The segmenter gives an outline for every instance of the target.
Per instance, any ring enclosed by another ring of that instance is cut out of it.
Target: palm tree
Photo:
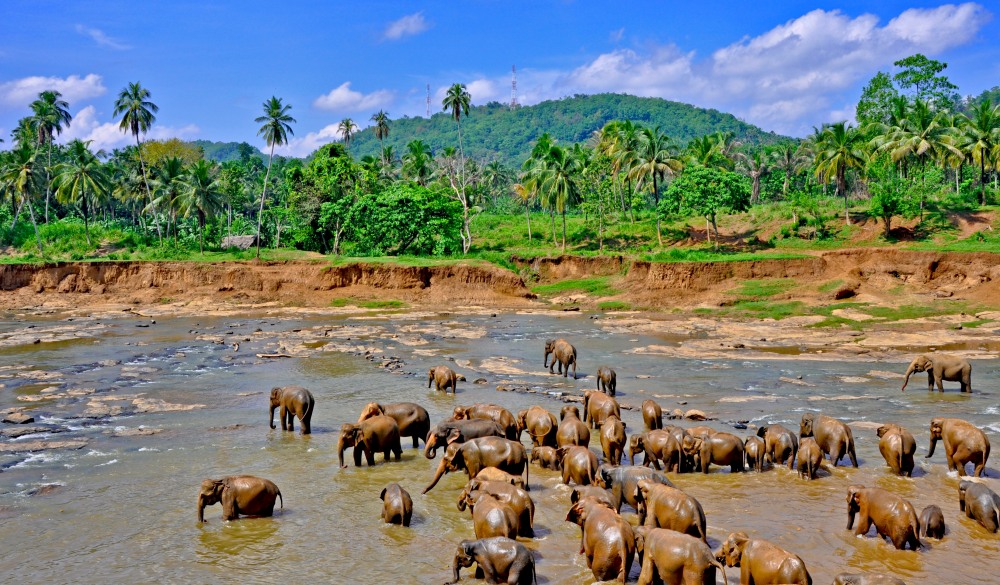
[[[105,167],[89,149],[90,141],[73,140],[68,146],[67,161],[57,166],[57,175],[52,183],[56,189],[56,197],[63,204],[78,204],[85,223],[85,232],[88,245],[92,245],[89,233],[89,217],[93,209],[108,192],[110,181]]]
[[[850,125],[845,121],[825,125],[820,129],[815,129],[815,144],[816,176],[828,183],[830,176],[836,177],[837,196],[843,196],[845,204],[845,221],[849,226],[850,222],[848,196],[846,185],[846,170],[853,168],[860,169],[864,167],[866,160],[862,147],[862,136],[856,127]]]
[[[345,149],[349,149],[350,142],[353,136],[356,132],[358,128],[351,118],[345,118],[338,124],[338,131],[341,135],[345,145]]]
[[[615,125],[608,131],[608,139],[609,145],[603,150],[612,158],[612,171],[617,180],[623,213],[627,210],[633,224],[635,220],[632,204],[632,179],[628,175],[628,171],[633,165],[639,145],[641,128],[629,120],[610,123],[604,127]],[[621,177],[624,173],[625,177],[625,186],[621,185]],[[626,200],[626,191],[628,196]]]
[[[667,135],[658,126],[654,128],[642,128],[638,148],[634,159],[629,170],[629,176],[636,180],[637,187],[641,188],[646,185],[651,185],[654,198],[657,238],[662,246],[661,223],[659,211],[660,193],[659,185],[669,176],[678,173],[684,165],[676,153],[676,148]]]
[[[524,204],[525,208],[527,227],[527,229],[529,244],[532,240],[532,234],[530,220],[530,208],[536,194],[519,182],[512,185],[512,189],[517,199]]]
[[[460,120],[463,113],[467,116],[469,115],[471,100],[471,96],[467,90],[465,84],[454,83],[447,91],[442,103],[444,111],[449,111],[456,122],[458,130],[459,146],[461,156],[464,160],[464,150],[462,138]]]
[[[522,165],[522,172],[520,181],[527,193],[528,198],[538,198],[542,204],[542,207],[549,211],[551,232],[554,245],[558,245],[554,221],[555,209],[550,205],[542,190],[541,185],[544,173],[549,165],[554,146],[554,141],[548,133],[543,133],[537,140],[528,159]]]
[[[432,166],[433,156],[429,146],[421,140],[417,139],[410,141],[406,146],[406,152],[402,157],[403,164],[402,169],[403,176],[413,181],[425,187],[432,173]]]
[[[382,110],[380,110],[370,118],[374,123],[374,131],[376,136],[380,143],[380,149],[384,154],[385,149],[383,141],[388,136],[390,131],[388,114]],[[385,161],[384,156],[382,161]]]
[[[154,167],[153,191],[154,197],[147,208],[152,212],[167,211],[167,235],[169,238],[171,225],[173,224],[175,244],[177,239],[177,229],[176,216],[184,186],[184,176],[186,172],[183,161],[178,157],[171,157],[162,161],[160,165]]]
[[[119,94],[114,105],[113,116],[122,116],[119,127],[122,132],[129,132],[135,137],[141,172],[146,190],[147,198],[151,203],[152,196],[143,160],[139,135],[146,133],[155,120],[155,114],[160,108],[150,100],[151,93],[138,82],[130,83]],[[158,219],[154,218],[160,243],[162,246],[162,234]]]
[[[958,144],[960,148],[969,158],[980,166],[980,205],[984,205],[986,201],[986,168],[992,165],[995,170],[1000,148],[1000,104],[994,106],[985,95],[983,99],[970,108],[967,122],[962,124],[961,133],[958,138]]]
[[[784,178],[782,192],[783,198],[787,198],[791,177],[802,170],[803,165],[806,164],[808,159],[802,154],[801,149],[789,142],[780,145],[773,151],[771,163],[773,167],[784,172]]]
[[[193,212],[197,217],[200,233],[200,252],[204,252],[204,235],[207,219],[215,215],[223,208],[224,194],[220,180],[218,167],[214,163],[201,159],[194,164],[189,171],[184,181],[184,189],[181,194],[179,206],[185,216],[190,216]]]
[[[47,90],[40,93],[38,98],[30,105],[33,112],[33,122],[36,128],[39,146],[48,145],[48,157],[46,172],[45,223],[49,222],[49,212],[50,192],[49,184],[51,180],[51,165],[52,143],[55,135],[61,134],[64,125],[69,128],[72,118],[68,110],[68,103],[63,100],[60,92],[53,90]]]
[[[562,252],[566,250],[566,210],[569,205],[578,204],[581,200],[580,191],[575,179],[580,170],[579,159],[568,149],[553,145],[547,158],[547,163],[540,176],[540,190],[544,195],[543,203],[562,215]]]
[[[282,104],[282,100],[273,96],[263,103],[264,115],[256,118],[254,122],[263,124],[256,135],[264,137],[266,143],[270,149],[268,164],[264,180],[258,216],[256,257],[259,258],[262,221],[266,191],[273,160],[274,147],[286,144],[289,136],[294,134],[289,124],[297,122],[287,113],[293,106]]]
[[[0,184],[15,196],[19,196],[22,205],[27,205],[36,237],[36,241],[39,253],[43,252],[40,234],[33,211],[32,199],[41,182],[41,179],[36,159],[37,152],[27,144],[22,144],[11,152],[7,163],[0,170]],[[20,206],[13,219],[12,228],[16,225],[17,219],[20,210]]]
[[[756,149],[751,154],[741,153],[737,153],[735,157],[745,172],[752,180],[752,188],[750,201],[751,205],[756,204],[760,202],[760,197],[761,177],[768,169],[768,161],[761,149]]]

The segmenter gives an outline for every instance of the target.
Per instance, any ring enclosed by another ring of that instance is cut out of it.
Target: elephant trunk
[[[905,377],[904,382],[901,388],[901,391],[905,391],[905,389],[911,376],[915,369],[914,364],[911,364],[905,373]]]
[[[847,529],[850,530],[853,528],[856,513],[854,507],[849,505],[848,516],[848,520]]]
[[[437,444],[437,436],[433,434],[429,434],[425,441],[424,456],[428,459],[434,459],[436,455]]]
[[[203,495],[199,495],[198,502],[198,519],[199,523],[205,523],[204,514],[204,509],[206,505]]]
[[[274,416],[275,409],[278,407],[274,405],[273,404],[270,408],[269,419],[269,426],[272,430],[276,428],[276,427],[273,420]]]
[[[344,461],[345,441],[341,438],[338,442],[338,461],[341,468],[346,468]]]
[[[460,575],[459,574],[461,566],[462,566],[457,555],[453,561],[452,569],[453,575],[453,583],[458,583],[460,579]]]
[[[425,494],[433,488],[443,476],[446,472],[446,463],[443,458],[431,483],[423,489],[421,493]]]
[[[965,498],[965,494],[963,493],[964,494],[960,494],[959,502],[960,510],[961,512],[965,512],[966,505]]]
[[[936,446],[938,439],[932,435],[928,451],[928,453],[925,458],[930,458],[933,456]]]

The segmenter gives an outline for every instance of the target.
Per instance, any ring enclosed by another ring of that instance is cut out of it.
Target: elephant
[[[495,537],[476,540],[464,540],[459,543],[453,561],[453,584],[460,580],[460,568],[471,567],[475,562],[478,567],[476,573],[477,577],[481,574],[487,585],[537,585],[534,558],[529,550],[524,545],[506,537]]]
[[[557,431],[557,446],[561,447],[577,445],[580,446],[589,446],[591,435],[590,429],[586,423],[580,420],[578,407],[571,405],[567,405],[562,408],[560,414],[560,422]]]
[[[836,575],[834,580],[833,585],[906,585],[906,583],[900,579],[887,575],[871,573],[861,574],[841,573]]]
[[[595,483],[599,465],[597,457],[588,447],[576,446],[560,447],[557,452],[561,462],[562,478],[563,483],[569,485],[571,480],[577,485],[591,485]]]
[[[469,440],[463,443],[452,443],[448,445],[446,452],[430,484],[423,489],[422,493],[425,494],[433,488],[445,473],[465,469],[470,479],[475,478],[482,468],[493,466],[512,474],[518,475],[524,473],[524,482],[527,489],[529,471],[526,450],[521,443],[498,437],[489,436]]]
[[[923,509],[920,515],[919,520],[921,530],[920,537],[927,538],[939,539],[943,538],[946,532],[946,527],[944,517],[941,508],[935,505],[929,505]]]
[[[701,437],[707,435],[709,436],[714,434],[718,431],[708,426],[702,425],[697,426],[686,429],[687,434],[693,437]]]
[[[860,519],[854,531],[855,536],[864,536],[874,523],[878,535],[889,538],[897,549],[902,550],[909,546],[911,550],[919,550],[922,546],[919,537],[920,530],[917,515],[912,505],[905,499],[881,488],[867,488],[862,485],[856,484],[848,487],[848,519],[847,530],[853,529],[856,514]]]
[[[472,514],[475,536],[480,539],[498,536],[502,536],[513,539],[519,534],[519,517],[512,507],[486,492],[477,490],[468,493],[463,492],[464,498],[462,504],[469,507]]]
[[[206,506],[221,502],[223,510],[223,520],[228,521],[237,519],[240,515],[249,516],[272,517],[275,499],[279,497],[283,509],[283,498],[278,487],[270,480],[248,475],[238,476],[227,476],[220,479],[207,479],[202,482],[198,500],[198,520],[203,523],[207,522],[204,517],[204,510]]]
[[[527,492],[519,487],[502,482],[484,481],[477,478],[468,482],[459,498],[457,506],[460,511],[464,511],[466,506],[464,496],[479,491],[490,494],[500,501],[510,506],[518,516],[518,535],[530,538],[534,536],[533,527],[533,520],[535,512],[535,506],[533,500]]]
[[[766,447],[764,441],[760,437],[754,436],[748,436],[744,442],[744,450],[746,466],[751,469],[757,472],[762,472],[766,453]]]
[[[593,485],[582,486],[578,485],[573,488],[570,497],[571,503],[575,503],[584,498],[592,498],[603,503],[610,508],[614,508],[614,504],[610,492],[603,488]]]
[[[634,456],[638,453],[644,453],[643,465],[647,467],[651,464],[657,470],[661,469],[658,461],[662,460],[666,470],[672,472],[679,472],[683,455],[681,447],[674,435],[666,430],[653,430],[641,433],[634,434],[630,437],[629,448],[629,464],[634,466]]]
[[[960,510],[964,512],[968,518],[974,519],[991,533],[996,533],[1000,528],[1000,496],[985,485],[963,479],[959,484],[959,500]]]
[[[615,580],[625,583],[631,568],[635,552],[635,543],[633,531],[629,523],[616,512],[597,500],[589,498],[583,498],[572,505],[566,517],[567,521],[575,523],[581,527],[581,553],[586,554],[587,564],[597,581],[606,581]]]
[[[552,413],[539,406],[535,405],[518,413],[517,418],[519,430],[526,430],[530,436],[533,447],[543,446],[552,447],[558,447],[557,437],[559,422]]]
[[[559,367],[559,373],[566,377],[568,376],[569,366],[573,365],[574,379],[577,379],[577,349],[563,338],[547,340],[545,344],[545,353],[543,367],[549,367],[550,374],[554,373],[553,369],[558,361]],[[549,364],[549,356],[553,355],[553,362]]]
[[[595,390],[589,390],[584,392],[584,401],[583,405],[584,415],[583,422],[590,422],[592,429],[597,429],[607,417],[613,415],[621,419],[620,407],[618,403],[614,398]]]
[[[661,406],[653,400],[647,399],[642,402],[641,407],[641,411],[646,430],[657,430],[663,428],[663,416]]]
[[[558,454],[558,450],[552,447],[546,446],[538,446],[533,448],[530,453],[530,462],[535,463],[537,462],[541,468],[557,471],[561,471],[561,459]]]
[[[429,369],[428,380],[428,389],[433,382],[437,391],[444,391],[446,394],[449,386],[453,394],[457,394],[457,386],[458,376],[450,367],[443,365],[439,365]]]
[[[974,463],[974,476],[981,477],[990,453],[990,441],[983,431],[963,419],[939,418],[933,418],[930,425],[931,437],[930,447],[925,458],[932,457],[938,440],[943,440],[947,463],[949,470],[959,471],[961,475],[965,474],[967,463]]]
[[[523,489],[525,486],[524,480],[518,475],[513,475],[495,467],[490,466],[482,469],[477,473],[474,479],[478,479],[482,481],[492,481],[506,483]]]
[[[627,442],[624,423],[616,416],[608,416],[601,425],[600,438],[603,453],[606,461],[614,465],[620,465]]]
[[[798,462],[797,467],[800,477],[811,479],[816,479],[816,472],[821,468],[824,454],[819,446],[813,437],[805,437],[801,439],[798,452]]]
[[[817,416],[811,413],[807,413],[802,416],[800,427],[800,437],[807,437],[814,436],[817,443],[823,451],[829,455],[832,465],[836,467],[839,461],[845,454],[850,457],[853,467],[858,467],[855,445],[852,432],[849,426],[839,420],[823,415]]]
[[[456,420],[450,419],[441,422],[430,430],[425,439],[424,456],[429,459],[435,458],[438,446],[445,447],[453,443],[463,443],[472,439],[489,436],[504,437],[504,430],[496,422],[478,419],[470,420]]]
[[[269,425],[271,429],[275,429],[273,418],[275,409],[280,407],[279,416],[282,431],[293,431],[293,421],[296,416],[301,420],[301,435],[311,434],[311,417],[313,413],[315,401],[311,391],[301,386],[292,385],[283,387],[276,387],[271,390],[270,399]]]
[[[718,561],[724,561],[727,566],[739,566],[741,572],[740,581],[741,585],[776,585],[781,584],[812,585],[812,579],[804,563],[800,557],[762,539],[752,539],[742,531],[730,534],[715,554]]]
[[[912,477],[912,472],[914,468],[914,461],[913,457],[916,450],[916,443],[912,434],[903,427],[893,424],[886,424],[879,427],[876,431],[879,440],[879,449],[888,466],[892,469],[893,473],[901,476]]]
[[[600,366],[596,374],[597,389],[613,397],[616,395],[616,371],[610,367],[606,366]]]
[[[634,495],[639,505],[639,520],[641,525],[672,530],[698,538],[707,543],[707,524],[703,507],[695,498],[674,487],[667,486],[648,480],[639,480]]]
[[[406,402],[383,404],[373,402],[367,404],[362,410],[358,423],[374,416],[381,415],[389,416],[396,420],[401,438],[411,437],[413,442],[413,448],[419,448],[419,440],[426,441],[430,426],[430,420],[426,409],[416,403]]]
[[[765,425],[758,429],[757,436],[763,439],[765,443],[765,461],[778,465],[783,465],[787,462],[788,469],[792,470],[798,449],[798,439],[790,430],[779,424]]]
[[[374,455],[378,452],[384,453],[384,461],[389,462],[390,452],[394,454],[397,461],[401,460],[402,451],[398,426],[394,418],[384,415],[377,415],[358,424],[346,423],[342,426],[338,442],[338,457],[341,468],[346,468],[343,456],[346,448],[353,447],[353,454],[356,467],[361,467],[361,456],[363,452],[369,466],[373,466],[375,462]]]
[[[638,511],[638,503],[634,496],[638,481],[648,479],[669,486],[673,486],[669,479],[661,472],[640,466],[610,466],[605,464],[598,467],[597,485],[609,491],[611,495],[614,511],[620,511],[622,503],[627,503]]]
[[[659,582],[668,585],[716,585],[716,568],[722,571],[724,583],[728,583],[724,565],[718,562],[707,544],[697,538],[671,530],[644,526],[634,528],[637,552],[639,556],[641,571],[637,581],[638,585],[652,585]]]
[[[670,433],[674,437],[677,442],[678,448],[680,451],[680,456],[679,473],[685,473],[691,472],[695,467],[694,458],[683,451],[683,444],[685,437],[691,436],[687,430],[679,426],[671,424],[664,426],[664,430]]]
[[[953,355],[933,353],[916,356],[910,364],[906,372],[904,382],[901,391],[905,390],[912,373],[926,371],[928,375],[928,391],[933,391],[935,384],[940,392],[944,392],[943,381],[956,381],[961,383],[961,392],[972,393],[971,382],[971,365],[966,359]]]
[[[711,435],[704,435],[696,437],[689,436],[685,437],[682,449],[688,455],[694,458],[696,468],[700,467],[702,472],[708,474],[711,464],[730,466],[730,472],[742,472],[744,468],[744,451],[743,442],[735,435],[724,432],[717,432]]]
[[[465,407],[459,406],[454,408],[453,416],[453,420],[491,420],[496,423],[503,429],[505,438],[512,440],[520,440],[520,429],[518,421],[509,410],[499,405],[478,403],[472,406]]]
[[[380,494],[380,498],[383,502],[382,518],[386,524],[400,524],[405,527],[409,527],[411,521],[413,504],[410,494],[397,483],[394,482],[383,488]]]

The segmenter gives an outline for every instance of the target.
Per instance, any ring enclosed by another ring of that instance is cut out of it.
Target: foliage
[[[536,286],[532,288],[532,292],[545,296],[553,296],[566,293],[575,292],[579,292],[586,293],[593,296],[612,296],[619,293],[620,291],[611,286],[612,277],[592,277],[581,279],[572,279],[564,280],[550,284]]]
[[[718,245],[718,236],[717,217],[719,213],[743,211],[749,207],[750,193],[749,181],[742,175],[712,167],[695,166],[685,170],[677,179],[672,182],[667,192],[668,198],[659,208],[660,215],[668,216],[678,207],[684,211],[704,216],[711,221],[715,233],[716,245]]]
[[[352,251],[358,255],[370,255],[374,256],[412,254],[436,255],[453,254],[460,248],[461,209],[458,203],[441,194],[415,184],[396,184],[381,192],[363,197],[351,208],[348,221],[352,236]]]

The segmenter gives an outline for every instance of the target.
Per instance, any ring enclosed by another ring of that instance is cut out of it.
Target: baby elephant
[[[409,527],[412,516],[412,500],[410,494],[397,483],[394,482],[385,487],[381,492],[380,498],[383,502],[382,518],[385,523],[394,524],[400,524],[405,527]]]
[[[833,585],[906,585],[904,581],[894,577],[881,574],[870,573],[862,574],[841,573],[836,576]]]
[[[847,501],[849,518],[847,529],[852,530],[856,514],[860,515],[858,526],[854,531],[856,536],[865,536],[873,523],[879,536],[889,538],[897,549],[904,550],[908,544],[911,550],[918,550],[922,545],[919,540],[919,524],[914,508],[907,500],[880,488],[867,488],[862,485],[851,485],[848,489]]]
[[[464,540],[459,543],[453,561],[453,583],[458,583],[460,579],[459,570],[464,567],[471,567],[474,562],[478,565],[476,576],[484,579],[488,585],[528,585],[537,584],[534,559],[531,553],[524,545],[506,537],[492,537],[476,540]]]
[[[448,366],[441,365],[429,368],[428,383],[428,389],[434,383],[437,391],[443,391],[447,393],[449,387],[454,395],[457,390],[458,375]]]
[[[937,505],[929,505],[921,512],[920,517],[921,537],[939,539],[943,538],[946,532],[945,522],[942,510]]]
[[[270,408],[269,425],[271,429],[275,429],[273,418],[275,409],[280,407],[279,414],[281,430],[293,431],[293,421],[296,416],[301,420],[301,435],[311,434],[311,417],[313,413],[315,400],[311,392],[302,386],[293,385],[282,387],[276,387],[271,390],[270,397]]]
[[[207,522],[204,518],[204,507],[221,502],[223,509],[223,519],[227,521],[238,519],[239,515],[268,517],[273,515],[273,508],[276,498],[281,498],[281,505],[283,509],[283,499],[277,486],[269,480],[249,475],[229,476],[220,479],[207,479],[202,482],[198,500],[198,522]]]
[[[985,485],[965,480],[959,482],[959,500],[960,510],[964,512],[968,518],[974,519],[990,532],[995,534],[1000,528],[1000,496]]]
[[[597,389],[613,397],[616,395],[616,373],[613,368],[606,366],[601,366],[598,370],[596,378],[597,380]]]
[[[548,469],[557,471],[561,471],[561,461],[557,449],[547,446],[539,446],[533,448],[530,453],[530,463],[536,463],[544,469]]]

